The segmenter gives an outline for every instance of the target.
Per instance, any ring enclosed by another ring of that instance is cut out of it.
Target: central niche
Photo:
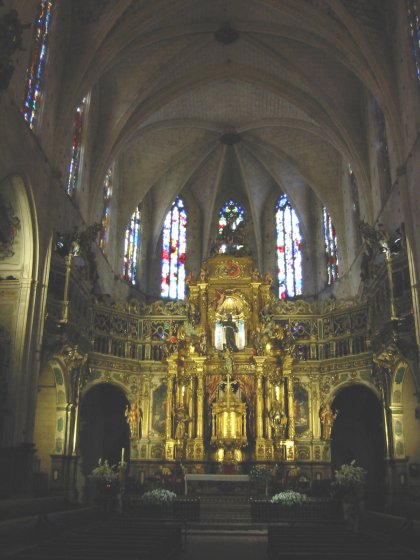
[[[215,316],[215,325],[214,338],[215,348],[221,351],[228,347],[233,353],[244,349],[246,345],[246,337],[245,320],[244,303],[238,295],[227,292],[222,292],[218,301]]]

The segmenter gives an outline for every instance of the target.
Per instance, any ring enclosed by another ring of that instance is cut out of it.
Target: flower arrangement
[[[363,496],[365,483],[366,483],[366,470],[362,467],[357,467],[354,460],[349,464],[342,464],[338,470],[334,471],[334,479],[331,485],[333,493],[335,496],[340,498],[353,500],[361,500]]]
[[[282,505],[287,507],[298,506],[302,505],[307,499],[306,495],[296,491],[291,490],[287,490],[276,494],[272,496],[271,501],[273,503],[278,503]]]
[[[114,483],[118,478],[118,472],[121,465],[109,465],[108,461],[100,458],[98,462],[98,465],[94,468],[89,476],[102,482],[107,485]]]
[[[171,491],[164,489],[155,489],[146,492],[142,495],[141,500],[144,504],[163,505],[168,504],[173,502],[177,497],[175,493]]]
[[[266,482],[271,478],[272,474],[272,470],[270,467],[263,465],[255,465],[250,469],[249,474],[251,480],[258,481]]]

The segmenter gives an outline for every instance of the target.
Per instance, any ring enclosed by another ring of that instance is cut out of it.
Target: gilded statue
[[[273,430],[275,440],[284,439],[286,435],[286,431],[288,420],[286,415],[282,409],[281,405],[279,401],[274,401],[272,406],[269,412],[269,416],[270,424]]]
[[[141,432],[142,412],[141,408],[136,403],[132,406],[127,405],[125,411],[125,417],[130,429],[130,435],[132,439],[141,437]]]
[[[176,425],[175,434],[175,439],[179,442],[183,442],[184,438],[188,436],[188,425],[190,418],[184,406],[180,406],[176,411],[175,416]]]
[[[338,415],[338,410],[333,411],[328,403],[321,406],[319,414],[320,419],[322,428],[322,438],[325,442],[331,440],[332,428],[336,419]]]

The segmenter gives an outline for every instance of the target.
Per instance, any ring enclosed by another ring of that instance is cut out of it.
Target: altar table
[[[185,474],[184,487],[184,494],[187,495],[188,491],[188,482],[202,482],[211,484],[214,483],[218,486],[222,486],[225,484],[241,484],[248,485],[244,489],[248,490],[250,480],[249,475],[227,474]]]

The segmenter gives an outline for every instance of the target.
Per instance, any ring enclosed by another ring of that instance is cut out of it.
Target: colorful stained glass
[[[417,80],[420,84],[420,30],[419,15],[417,3],[417,0],[406,0],[408,21],[408,27],[410,39],[413,58],[415,66]]]
[[[31,61],[27,71],[27,80],[23,112],[25,119],[32,130],[34,126],[38,113],[40,102],[43,76],[48,47],[49,31],[55,2],[52,0],[42,0],[38,8],[35,25],[35,31],[34,44],[32,52]]]
[[[391,191],[392,185],[389,156],[385,118],[381,108],[376,100],[374,100],[374,111],[376,119],[377,129],[378,165],[383,183],[383,191],[386,195]]]
[[[336,230],[332,221],[332,219],[325,206],[322,204],[323,226],[324,243],[326,259],[327,283],[329,285],[333,284],[338,279],[339,265],[337,250],[337,239]]]
[[[126,228],[125,234],[124,251],[123,278],[128,282],[134,285],[136,284],[137,276],[137,269],[140,245],[141,227],[141,214],[139,208],[137,208],[132,215],[129,223]]]
[[[295,211],[288,200],[287,195],[282,195],[278,202],[276,210],[276,231],[279,297],[283,299],[290,297],[294,297],[302,294],[302,263],[301,246],[302,240],[299,225],[299,220]]]
[[[110,208],[112,196],[112,177],[113,173],[111,167],[106,173],[103,185],[103,210],[101,222],[101,228],[99,234],[99,246],[103,252],[108,242],[109,229],[110,213]]]
[[[67,189],[67,193],[71,196],[75,193],[79,185],[79,180],[81,164],[82,144],[83,127],[84,119],[84,115],[86,104],[86,96],[77,108],[75,115],[73,134],[72,148]]]
[[[239,249],[244,246],[235,244],[235,234],[233,233],[244,220],[244,210],[238,203],[231,199],[229,199],[219,212],[218,237],[221,241],[218,251],[221,253],[226,253],[228,247],[228,243],[236,249]]]
[[[164,223],[162,235],[163,241],[162,243],[161,296],[175,299],[184,299],[185,295],[185,272],[186,246],[187,238],[186,234],[187,216],[182,199],[178,196],[167,215]]]

